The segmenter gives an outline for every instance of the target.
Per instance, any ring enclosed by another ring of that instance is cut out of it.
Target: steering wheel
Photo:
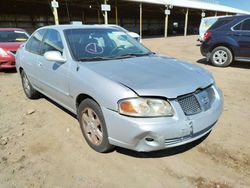
[[[110,54],[112,55],[117,54],[114,52],[119,52],[120,50],[124,50],[125,49],[125,45],[122,45],[115,47],[111,52]]]

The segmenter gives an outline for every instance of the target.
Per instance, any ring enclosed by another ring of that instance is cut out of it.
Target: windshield
[[[68,44],[73,55],[75,59],[80,61],[89,60],[102,60],[106,59],[127,58],[137,56],[141,56],[150,54],[151,52],[146,48],[134,39],[125,33],[119,30],[111,28],[97,28],[93,29],[68,29],[64,31]]]
[[[13,30],[3,30],[5,31],[0,31],[0,42],[24,42],[28,39],[28,35],[27,33],[23,31]]]

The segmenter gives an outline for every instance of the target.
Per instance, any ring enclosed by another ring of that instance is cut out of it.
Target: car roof
[[[250,15],[245,15],[239,14],[241,15],[237,15],[222,17],[218,18],[218,20],[225,20],[233,18],[236,19],[234,18],[239,19],[241,19],[250,18]]]
[[[39,28],[40,29],[52,29],[63,30],[61,31],[68,29],[102,29],[106,28],[108,29],[112,29],[116,28],[114,26],[106,25],[83,25],[85,24],[81,25],[67,24],[63,24],[61,25],[52,25]]]
[[[0,31],[16,31],[14,30],[22,31],[26,31],[24,29],[18,28],[0,28]]]
[[[218,18],[216,19],[228,17],[233,17],[231,16],[225,15],[223,16],[212,16],[201,18],[204,20],[215,19]]]

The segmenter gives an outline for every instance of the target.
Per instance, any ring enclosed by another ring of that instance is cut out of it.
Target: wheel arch
[[[79,106],[82,101],[86,99],[92,99],[94,101],[100,106],[97,100],[96,100],[91,96],[87,94],[83,93],[82,93],[77,96],[75,102],[76,108],[77,110]]]

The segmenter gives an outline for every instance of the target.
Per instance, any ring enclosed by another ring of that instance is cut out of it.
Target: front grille
[[[185,114],[186,115],[193,115],[198,113],[202,111],[202,110],[199,103],[194,94],[190,94],[192,95],[182,96],[184,97],[178,97],[177,99],[181,107]]]
[[[213,103],[215,99],[215,93],[213,87],[208,87],[208,88],[201,90],[197,91],[194,93],[182,96],[177,98],[177,100],[179,103],[185,115],[192,115],[202,112],[200,111],[205,111],[209,109]]]

